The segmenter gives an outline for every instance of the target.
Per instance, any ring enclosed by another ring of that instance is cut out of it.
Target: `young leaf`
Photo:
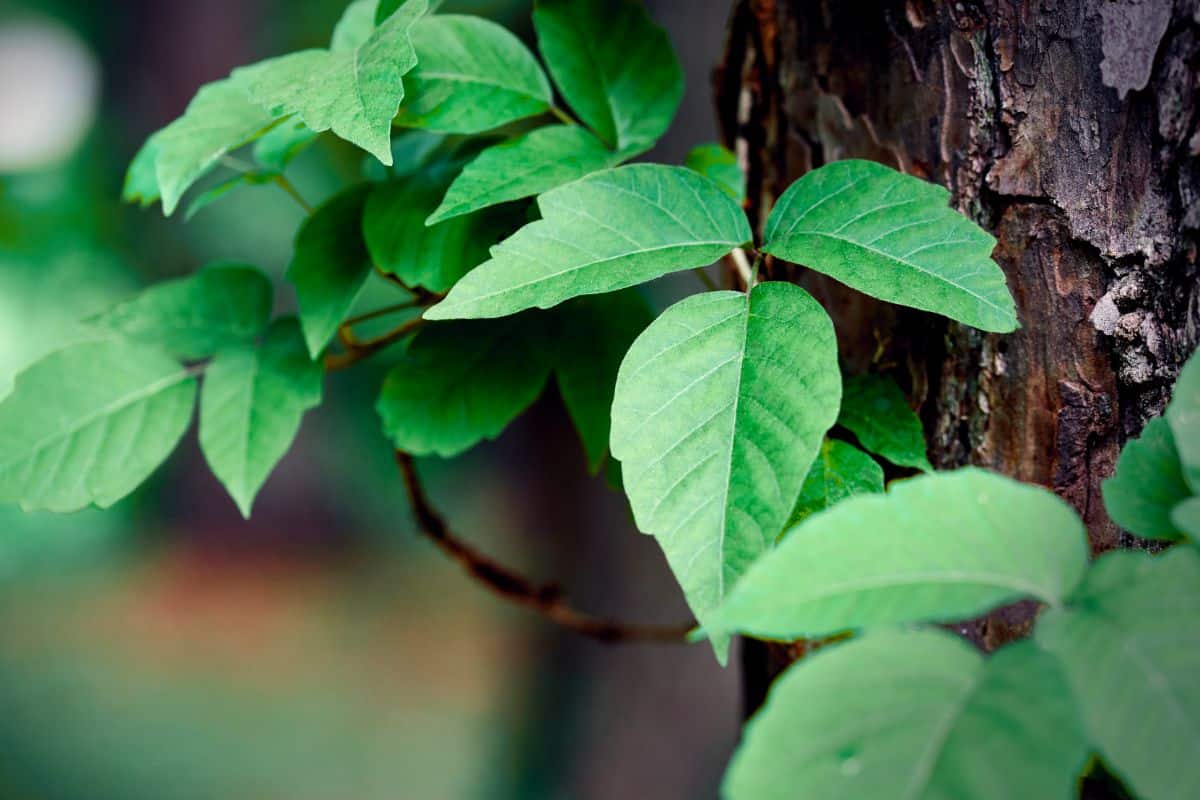
[[[17,377],[14,389],[0,405],[0,502],[18,502],[25,510],[76,511],[92,503],[107,508],[133,491],[167,458],[187,428],[194,404],[195,381],[181,365],[156,348],[115,340],[77,344],[45,357]]]
[[[448,181],[428,170],[379,185],[373,189],[365,207],[362,221],[365,240],[372,259],[383,271],[396,276],[409,286],[420,286],[435,292],[445,292],[470,270],[487,259],[489,248],[519,225],[522,217],[507,208],[495,208],[428,227],[424,222],[444,194]]]
[[[296,287],[301,321],[310,354],[316,359],[336,332],[371,273],[372,267],[362,233],[361,217],[370,189],[369,185],[360,185],[341,192],[317,209],[304,223],[297,234],[292,261],[287,272],[287,279]]]
[[[934,471],[927,458],[924,432],[920,420],[909,406],[903,392],[893,381],[878,375],[869,374],[850,378],[845,382],[843,398],[838,424],[853,432],[864,448],[898,466],[915,468],[927,472]]]
[[[144,205],[156,193],[151,191],[148,164],[152,158],[155,165],[154,182],[161,194],[164,215],[173,213],[184,193],[198,180],[214,167],[222,156],[262,135],[275,123],[276,117],[264,111],[249,98],[243,88],[228,79],[202,86],[183,115],[151,137],[135,158],[127,178],[126,198],[141,197]]]
[[[533,16],[539,48],[562,95],[583,121],[609,145],[628,154],[648,150],[669,127],[683,95],[683,74],[665,30],[653,24],[639,0],[537,0]]]
[[[487,439],[495,438],[540,395],[551,372],[542,317],[529,314],[494,322],[462,322],[429,326],[413,340],[401,362],[388,374],[376,406],[387,434],[399,450],[418,455],[454,456]]]
[[[164,282],[147,289],[134,297],[86,321],[93,327],[118,333],[129,338],[157,345],[182,359],[199,359],[209,356],[228,344],[247,341],[257,337],[266,326],[272,310],[273,290],[269,279],[256,268],[238,264],[220,264],[207,267],[188,277]]]
[[[302,123],[288,120],[271,129],[254,143],[253,154],[255,159],[262,168],[269,172],[282,173],[296,156],[316,140],[318,134],[310,130]]]
[[[430,225],[489,206],[537,195],[595,172],[615,165],[616,157],[588,131],[578,126],[553,125],[542,128],[487,149],[465,167],[450,187],[440,205],[427,221]]]
[[[710,143],[694,147],[686,157],[685,165],[709,178],[718,184],[740,204],[746,199],[745,176],[735,154],[718,144]]]
[[[557,360],[555,369],[559,391],[583,443],[589,469],[593,474],[597,473],[608,450],[611,414],[617,374],[622,360],[633,342],[654,318],[649,309],[635,288],[618,292],[579,298],[566,303],[559,308],[560,330],[557,341]]]
[[[1095,564],[1070,608],[1053,610],[1042,615],[1035,634],[1038,644],[1058,656],[1064,665],[1090,739],[1108,765],[1139,798],[1193,798],[1200,789],[1200,684],[1195,680],[1200,671],[1200,554],[1194,548],[1175,548],[1160,556],[1126,552],[1105,555]]]
[[[1082,576],[1088,559],[1084,527],[1071,507],[1049,491],[971,468],[896,482],[887,495],[864,495],[847,500],[791,529],[775,551],[752,566],[721,607],[703,623],[711,633],[742,632],[781,639],[816,638],[851,629],[925,621],[946,621],[973,617],[1002,604],[1029,597],[1051,605],[1061,605]]]
[[[1200,545],[1200,497],[1193,497],[1184,501],[1175,507],[1170,515],[1175,526],[1189,536],[1195,544]]]
[[[759,555],[771,547],[787,520],[824,435],[836,418],[841,388],[833,326],[820,305],[798,286],[771,281],[755,287],[752,293],[712,292],[687,298],[661,315],[634,343],[619,370],[612,415],[611,454],[622,462],[625,485],[639,529],[657,537],[693,611],[703,623]]]
[[[417,54],[417,67],[404,78],[407,101],[402,107],[396,122],[400,125],[449,133],[472,134],[493,129],[517,120],[547,112],[553,101],[553,92],[545,75],[533,55],[517,37],[498,24],[478,17],[451,15],[425,17],[412,27],[412,42]]]
[[[148,207],[159,200],[161,195],[157,177],[157,160],[159,152],[156,134],[150,136],[136,154],[127,171],[122,192],[122,198],[125,202],[138,204],[142,209]]]
[[[852,496],[871,493],[880,494],[884,492],[884,473],[879,464],[868,455],[852,445],[837,440],[827,439],[822,444],[820,451],[809,472],[788,523],[789,527]]]
[[[271,59],[233,71],[231,80],[245,91],[252,100],[275,118],[295,114],[311,131],[318,132],[329,131],[369,152],[385,164],[392,164],[390,141],[391,125],[404,95],[403,77],[416,65],[416,56],[409,37],[410,29],[426,11],[426,0],[407,0],[396,12],[375,28],[365,40],[351,49],[307,50]],[[334,43],[355,41],[350,37]]]
[[[1004,273],[990,258],[996,240],[974,223],[947,206],[949,193],[941,186],[914,178],[873,162],[848,160],[829,164],[805,175],[783,193],[766,223],[764,251],[783,259],[802,264],[879,299],[936,313],[986,331],[1009,332],[1018,328],[1014,303],[1006,285]]]
[[[299,325],[293,317],[275,322],[260,346],[242,345],[222,351],[208,367],[201,394],[200,445],[213,472],[227,489],[244,516],[248,518],[256,495],[276,465],[292,444],[305,412],[320,403],[323,374],[322,364],[310,360]]]
[[[1171,428],[1166,419],[1156,418],[1147,423],[1140,438],[1128,442],[1120,454],[1114,475],[1102,483],[1102,490],[1105,506],[1114,523],[1140,537],[1173,540],[1181,538],[1182,532],[1172,521],[1172,509],[1192,495],[1183,475]]]
[[[986,660],[961,639],[943,631],[881,631],[819,652],[788,670],[771,690],[765,707],[751,720],[725,778],[723,796],[730,800],[791,800],[804,797],[825,800],[893,800],[897,798],[969,798],[973,800],[1010,800],[1014,798],[1064,798],[1075,795],[1075,783],[1086,757],[1086,743],[1066,682],[1056,661],[1026,641],[1005,648]]]
[[[428,319],[499,317],[534,307],[549,308],[571,297],[608,292],[633,286],[671,272],[707,265],[752,239],[743,211],[711,181],[685,168],[648,164],[636,164],[596,173],[542,195],[537,202],[544,219],[528,224],[492,250],[492,257],[457,284],[445,300],[425,312]]]
[[[1200,493],[1200,355],[1193,354],[1184,366],[1176,383],[1171,401],[1165,415],[1171,428],[1183,468],[1184,477],[1193,492]]]

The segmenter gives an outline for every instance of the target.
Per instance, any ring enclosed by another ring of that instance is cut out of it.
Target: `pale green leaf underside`
[[[1105,507],[1114,523],[1140,537],[1174,540],[1182,537],[1182,532],[1172,521],[1172,509],[1192,495],[1182,472],[1171,429],[1165,418],[1155,418],[1146,425],[1140,437],[1127,443],[1121,453],[1113,476],[1102,483],[1102,490]]]
[[[304,412],[320,403],[323,375],[322,365],[310,359],[298,324],[293,317],[275,322],[260,346],[244,345],[221,351],[208,367],[202,389],[199,437],[202,450],[213,472],[230,493],[244,516],[249,517],[255,496],[291,445],[299,429]]]
[[[596,173],[542,195],[537,202],[544,219],[528,224],[492,250],[492,258],[468,274],[443,301],[426,312],[427,319],[442,319],[503,316],[534,307],[549,308],[571,297],[608,292],[636,285],[672,272],[707,265],[752,239],[748,221],[737,204],[709,180],[686,168],[638,163]]]
[[[1193,354],[1185,364],[1175,386],[1172,399],[1165,414],[1172,431],[1183,468],[1184,477],[1193,492],[1200,494],[1200,355]]]
[[[403,78],[416,64],[416,55],[409,37],[411,27],[426,12],[426,0],[409,0],[383,22],[357,48],[340,50],[306,50],[263,61],[234,71],[230,80],[247,93],[250,99],[275,118],[294,114],[313,132],[329,131],[368,151],[385,164],[391,165],[391,126],[404,94]]]
[[[639,0],[538,0],[533,16],[540,50],[557,85],[571,108],[605,142],[624,153],[646,150],[669,128],[683,95],[683,74],[666,32],[651,21]]]
[[[1200,665],[1200,556],[1195,549],[1177,547],[1155,558],[1142,553],[1115,553],[1101,558],[1091,570],[1074,607],[1045,613],[1035,630],[1038,644],[1057,655],[1064,665],[1092,744],[1107,764],[1137,796],[1153,800],[1200,796]]]
[[[719,185],[739,203],[744,202],[746,193],[745,176],[735,154],[719,144],[711,143],[697,146],[690,151],[684,165],[710,178]]]
[[[400,362],[389,372],[376,405],[386,433],[397,449],[416,455],[454,456],[487,439],[495,438],[540,395],[550,375],[550,361],[545,350],[545,330],[538,315],[527,315],[496,321],[470,321],[433,325],[422,331],[413,341]]]
[[[1008,332],[1018,328],[1014,302],[1007,289],[1004,273],[990,258],[996,240],[974,223],[947,206],[949,193],[938,185],[914,178],[873,162],[850,160],[835,162],[808,173],[782,194],[766,225],[764,250],[772,255],[822,272],[853,288],[883,300],[936,313],[987,331]]]
[[[595,172],[615,165],[616,156],[584,128],[577,126],[554,125],[541,128],[487,149],[465,167],[449,188],[440,205],[427,221],[432,224],[493,205],[537,195]]]
[[[619,371],[613,408],[611,451],[622,464],[625,485],[639,530],[656,536],[690,605],[702,624],[756,559],[773,545],[789,516],[824,435],[836,418],[841,389],[833,327],[820,305],[796,285],[774,282],[758,285],[749,296],[734,292],[712,292],[687,298],[666,311],[634,342]]]
[[[314,359],[323,351],[348,313],[371,272],[372,268],[362,233],[361,217],[370,187],[363,185],[348,189],[330,199],[305,220],[296,237],[293,257],[285,276],[296,288],[301,322],[309,351]]]
[[[789,527],[852,496],[869,493],[884,493],[884,475],[882,467],[870,456],[852,445],[841,441],[828,439],[822,445],[820,451],[809,472],[788,523]]]
[[[890,379],[877,375],[863,375],[846,379],[838,424],[853,432],[864,448],[896,465],[932,473],[933,469],[927,458],[924,432],[919,418],[909,406],[901,389]]]
[[[210,356],[223,346],[256,338],[263,330],[271,314],[273,291],[269,279],[256,268],[234,264],[220,264],[207,267],[192,276],[160,283],[145,290],[133,298],[89,319],[88,325],[159,346],[182,359],[197,359]]]
[[[725,779],[723,795],[728,800],[792,800],[809,797],[824,800],[903,800],[1061,798],[1071,796],[1087,751],[1067,685],[1055,660],[1027,642],[1008,647],[987,660],[954,635],[936,630],[877,632],[818,653],[793,667],[773,686],[764,709],[750,721]]]
[[[1049,491],[972,468],[895,482],[888,494],[853,497],[791,529],[775,551],[755,564],[707,623],[710,633],[741,632],[785,639],[816,638],[845,630],[893,624],[970,618],[1006,602],[1029,597],[1054,606],[1062,603],[1082,576],[1087,560],[1086,535],[1075,511]]]
[[[170,454],[189,425],[195,397],[195,382],[181,366],[156,348],[114,340],[77,344],[47,356],[18,376],[13,390],[0,405],[0,502],[18,502],[25,510],[76,511],[93,504],[106,508],[135,490]]]
[[[1171,518],[1175,526],[1189,537],[1195,544],[1200,545],[1200,497],[1192,497],[1176,506],[1171,513]]]
[[[478,17],[451,15],[425,17],[413,26],[412,37],[418,64],[404,79],[406,99],[395,122],[400,125],[450,133],[471,134],[493,129],[522,118],[547,112],[554,100],[550,84],[534,56],[517,37],[498,24]]]

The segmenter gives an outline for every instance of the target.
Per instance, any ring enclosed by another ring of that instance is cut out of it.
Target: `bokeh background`
[[[402,491],[372,406],[383,363],[329,379],[324,406],[308,416],[297,444],[260,496],[252,522],[244,522],[204,464],[193,434],[150,484],[112,510],[57,518],[0,507],[0,797],[40,800],[234,800],[358,798],[585,800],[711,798],[737,735],[741,712],[736,669],[718,669],[708,648],[654,645],[602,646],[565,633],[486,594],[414,533]],[[242,63],[325,42],[345,0],[0,1],[0,397],[23,365],[81,335],[76,321],[147,284],[223,258],[247,261],[281,277],[301,214],[277,187],[247,187],[198,213],[189,223],[119,204],[124,167],[148,134],[181,113],[197,87]],[[688,616],[654,541],[635,533],[622,497],[584,473],[582,453],[553,389],[503,437],[455,461],[420,464],[455,527],[480,548],[539,579],[562,582],[576,604],[598,614],[675,624]],[[692,145],[715,138],[708,77],[720,54],[729,4],[724,0],[650,0],[650,13],[671,32],[689,84],[680,116],[651,159],[679,164]],[[361,158],[326,137],[296,161],[289,174],[310,201],[318,201],[361,174]],[[488,15],[530,38],[528,1],[459,1],[447,9]],[[668,281],[652,292],[661,309],[686,288]],[[293,303],[280,281],[279,310]]]

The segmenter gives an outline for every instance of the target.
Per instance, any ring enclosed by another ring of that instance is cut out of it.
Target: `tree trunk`
[[[726,56],[715,80],[723,134],[748,169],[750,214],[760,227],[778,194],[807,170],[841,158],[870,158],[947,186],[957,207],[996,235],[998,260],[1017,301],[1022,330],[1008,336],[989,335],[925,314],[876,302],[828,279],[782,263],[768,264],[770,278],[798,280],[817,296],[834,317],[847,370],[882,369],[898,377],[927,425],[931,460],[941,469],[974,463],[1054,490],[1082,513],[1094,552],[1134,544],[1106,517],[1099,486],[1111,473],[1121,445],[1164,407],[1180,365],[1197,342],[1200,314],[1197,260],[1200,196],[1200,3],[1195,0],[961,0],[954,2],[883,0],[742,0],[734,5]],[[988,651],[1028,631],[1035,609],[1025,603],[961,626],[962,632]],[[747,644],[747,697],[752,706],[790,653]]]

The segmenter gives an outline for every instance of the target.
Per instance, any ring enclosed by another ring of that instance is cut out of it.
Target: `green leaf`
[[[172,214],[186,191],[217,164],[222,156],[262,135],[275,124],[276,117],[265,112],[248,97],[244,89],[232,80],[222,80],[202,86],[183,115],[154,135],[135,159],[127,180],[126,197],[141,196],[144,205],[151,197],[148,167],[149,160],[153,157],[155,165],[155,183],[161,192],[164,215]]]
[[[1049,491],[977,469],[969,468],[894,482],[887,495],[864,495],[847,500],[791,529],[775,551],[755,564],[705,626],[713,633],[743,632],[778,639],[817,638],[850,629],[925,621],[948,621],[973,617],[1005,603],[1028,597],[1053,606],[1061,604],[1083,575],[1087,561],[1087,541],[1083,525],[1072,508]]]
[[[625,153],[645,151],[668,129],[683,96],[683,74],[666,32],[651,21],[639,0],[537,0],[533,17],[540,49],[555,82],[572,109],[608,144]]]
[[[648,164],[636,164],[599,172],[544,194],[537,200],[543,219],[527,225],[492,250],[492,259],[475,269],[452,290],[446,299],[426,312],[427,319],[498,317],[535,307],[549,308],[571,297],[608,292],[633,286],[671,272],[707,265],[753,238],[746,217],[739,207],[711,181],[685,168]]]
[[[852,445],[836,440],[826,439],[822,445],[820,451],[809,472],[788,523],[789,527],[852,496],[871,493],[880,494],[884,492],[884,473],[879,464],[868,455]]]
[[[554,101],[550,84],[534,56],[517,37],[498,24],[478,17],[450,15],[424,17],[413,27],[412,38],[419,65],[404,79],[407,99],[396,121],[400,125],[450,133],[472,134],[493,129],[517,120],[547,112]]]
[[[122,198],[125,202],[138,204],[142,208],[146,208],[159,200],[161,195],[157,177],[157,159],[159,153],[157,135],[151,135],[136,154],[128,169],[123,186]]]
[[[1171,513],[1171,518],[1175,526],[1189,536],[1195,544],[1200,545],[1200,497],[1192,497],[1176,506]]]
[[[579,298],[566,303],[559,308],[560,329],[557,339],[557,355],[556,374],[559,391],[583,443],[590,473],[597,474],[609,447],[611,413],[618,370],[623,359],[633,342],[652,321],[653,315],[636,289],[628,289],[620,292]]]
[[[271,129],[254,143],[253,154],[256,161],[268,172],[282,173],[297,155],[315,141],[318,135],[301,123],[288,120]]]
[[[544,321],[540,316],[529,314],[493,322],[460,322],[428,326],[418,334],[397,366],[387,375],[377,406],[386,433],[398,449],[416,455],[454,456],[487,439],[495,438],[540,395],[550,375],[551,363],[546,347]]]
[[[1165,418],[1155,418],[1146,425],[1141,436],[1128,442],[1120,454],[1113,477],[1103,481],[1102,490],[1105,506],[1114,523],[1140,537],[1173,540],[1181,538],[1182,532],[1171,520],[1172,509],[1192,495],[1183,475],[1171,428]]]
[[[1183,367],[1174,389],[1173,396],[1165,415],[1171,428],[1183,468],[1183,476],[1194,493],[1200,493],[1200,355],[1193,354]]]
[[[261,185],[274,181],[276,173],[252,172],[236,174],[213,186],[194,198],[188,205],[185,215],[185,220],[189,221],[198,213],[234,190],[242,186]]]
[[[425,220],[441,199],[450,180],[428,170],[379,185],[373,189],[364,209],[362,224],[366,243],[372,259],[382,270],[397,277],[408,286],[420,286],[435,292],[445,292],[470,270],[487,260],[489,248],[519,225],[523,217],[509,208],[496,208],[450,220],[433,226],[426,226]]]
[[[207,357],[228,344],[247,341],[257,337],[265,327],[272,311],[273,291],[270,279],[253,267],[237,264],[219,264],[207,267],[191,276],[160,283],[145,290],[133,298],[89,319],[88,323],[95,328],[115,332],[132,339],[157,345],[182,359],[197,359]]]
[[[578,126],[553,125],[541,128],[487,149],[465,167],[450,187],[437,210],[429,218],[428,223],[433,224],[486,207],[539,194],[614,165],[616,157],[588,131]]]
[[[1092,743],[1110,768],[1138,796],[1148,800],[1195,797],[1200,788],[1200,660],[1200,556],[1194,548],[1175,548],[1160,556],[1126,552],[1109,554],[1098,560],[1070,608],[1049,611],[1041,616],[1036,633],[1037,643],[1062,660]]]
[[[321,363],[310,360],[299,325],[293,317],[275,322],[260,346],[244,345],[221,351],[207,369],[201,395],[200,445],[213,472],[227,489],[244,516],[249,518],[255,496],[294,440],[305,412],[321,402],[323,371]]]
[[[330,51],[352,51],[363,45],[370,37],[379,24],[398,9],[404,0],[393,0],[389,3],[376,0],[355,0],[347,6],[335,27],[331,38]],[[391,6],[385,14],[384,6]]]
[[[409,0],[353,49],[322,50],[312,49],[286,55],[234,70],[232,80],[273,117],[295,115],[313,132],[329,131],[366,150],[389,166],[392,162],[390,142],[391,125],[404,96],[403,78],[416,64],[416,56],[409,36],[411,27],[426,11],[426,0]]]
[[[719,144],[711,143],[697,146],[691,150],[686,159],[685,165],[709,178],[715,182],[740,204],[745,200],[746,195],[745,176],[735,154]]]
[[[914,468],[927,472],[934,471],[927,458],[924,432],[920,420],[908,404],[904,394],[894,381],[878,375],[869,374],[846,379],[838,424],[854,433],[864,448],[898,466]]]
[[[372,271],[372,267],[362,233],[361,217],[370,191],[370,185],[360,185],[346,190],[327,201],[305,220],[296,237],[293,257],[286,276],[296,287],[301,321],[310,354],[316,359],[335,334]]]
[[[792,800],[799,797],[826,800],[893,800],[897,798],[960,798],[974,800],[1011,800],[1015,798],[1066,798],[1076,795],[1076,779],[1086,758],[1086,746],[1076,710],[1057,662],[1027,642],[1007,647],[986,660],[959,638],[943,631],[883,631],[819,652],[788,670],[771,690],[765,707],[751,720],[724,781],[723,796],[730,800]]]
[[[986,331],[1009,332],[1018,328],[1014,302],[1007,288],[1003,271],[989,258],[996,241],[974,223],[947,206],[949,194],[943,187],[909,176],[873,162],[848,160],[829,164],[807,174],[782,194],[766,224],[764,251],[783,259],[801,264],[828,275],[853,288],[883,300],[936,313]]]
[[[195,401],[195,381],[184,368],[156,348],[115,340],[78,344],[53,353],[18,375],[14,389],[0,405],[0,502],[17,502],[26,510],[75,511],[93,503],[101,507],[110,506],[133,491],[167,458],[187,428]]]
[[[693,611],[703,624],[753,562],[772,545],[789,517],[824,435],[835,420],[841,392],[833,325],[819,304],[799,287],[779,281],[757,285],[749,296],[735,292],[712,292],[687,298],[663,313],[634,343],[620,368],[613,407],[611,445],[613,456],[622,462],[625,485],[639,529],[657,537]]]

